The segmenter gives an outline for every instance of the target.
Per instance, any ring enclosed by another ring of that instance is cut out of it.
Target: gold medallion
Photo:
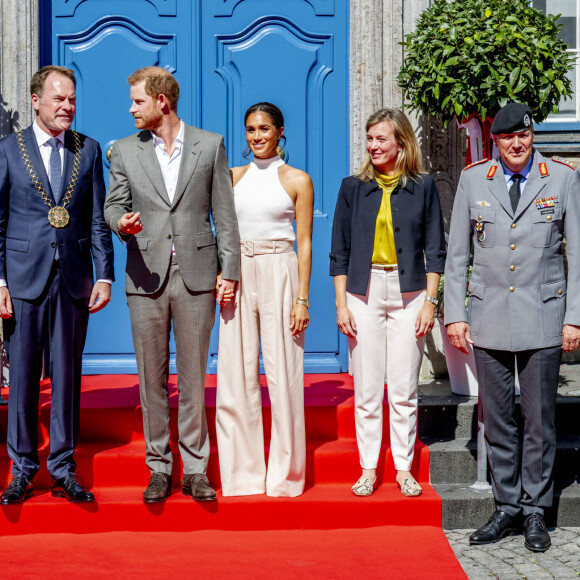
[[[36,173],[28,155],[24,141],[22,129],[16,133],[18,146],[23,162],[35,188],[41,196],[44,204],[50,208],[48,215],[48,220],[52,227],[59,228],[64,228],[70,223],[70,217],[66,207],[70,201],[79,176],[79,172],[81,156],[81,142],[79,134],[74,131],[72,133],[74,140],[75,146],[73,166],[69,183],[61,202],[63,206],[53,206],[53,202],[46,192]]]
[[[56,228],[63,228],[68,225],[70,220],[68,211],[64,207],[56,206],[51,208],[48,214],[48,220],[51,225]]]

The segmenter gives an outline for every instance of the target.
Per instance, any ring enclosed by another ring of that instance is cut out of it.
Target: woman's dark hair
[[[264,112],[269,115],[276,129],[281,129],[284,125],[284,118],[282,113],[278,107],[271,103],[267,102],[260,102],[249,107],[245,114],[244,119],[244,124],[246,124],[248,117],[252,114],[259,111]]]

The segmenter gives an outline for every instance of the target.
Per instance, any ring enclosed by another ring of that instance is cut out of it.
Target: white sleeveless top
[[[254,158],[245,174],[234,188],[234,195],[236,212],[241,240],[254,240],[267,241],[276,240],[295,241],[295,234],[292,225],[295,218],[295,207],[290,197],[281,184],[278,174],[278,168],[285,162],[277,155],[271,158],[265,159]]]

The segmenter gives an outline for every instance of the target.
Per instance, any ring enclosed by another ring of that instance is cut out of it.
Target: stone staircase
[[[430,482],[442,499],[442,525],[443,529],[476,528],[485,522],[494,509],[494,503],[491,491],[475,491],[470,487],[477,479],[477,398],[456,395],[451,392],[449,380],[428,380],[420,385],[419,438],[429,447],[430,463]],[[554,475],[555,479],[555,492],[553,508],[546,514],[548,524],[561,526],[580,526],[580,397],[577,392],[580,388],[580,363],[566,363],[561,366],[556,418],[557,432],[557,451]]]

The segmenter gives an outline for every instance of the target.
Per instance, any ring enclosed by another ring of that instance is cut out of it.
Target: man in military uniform
[[[453,210],[445,275],[445,320],[451,342],[455,348],[467,353],[467,342],[474,345],[487,450],[496,508],[489,522],[470,535],[470,544],[492,543],[523,528],[526,549],[542,552],[550,547],[550,539],[544,520],[544,511],[551,506],[553,497],[553,467],[556,447],[555,410],[559,370],[562,351],[572,351],[580,346],[580,301],[566,299],[567,294],[576,298],[580,290],[580,177],[577,171],[561,159],[547,159],[533,149],[532,111],[526,104],[510,103],[498,112],[491,129],[499,154],[498,158],[474,164],[462,171]],[[521,448],[515,416],[514,382],[516,369],[519,375],[521,408],[524,424]],[[566,282],[561,245],[565,234],[567,242],[568,278]],[[468,282],[471,242],[473,246],[473,271]],[[469,307],[465,309],[466,288],[469,292]]]

